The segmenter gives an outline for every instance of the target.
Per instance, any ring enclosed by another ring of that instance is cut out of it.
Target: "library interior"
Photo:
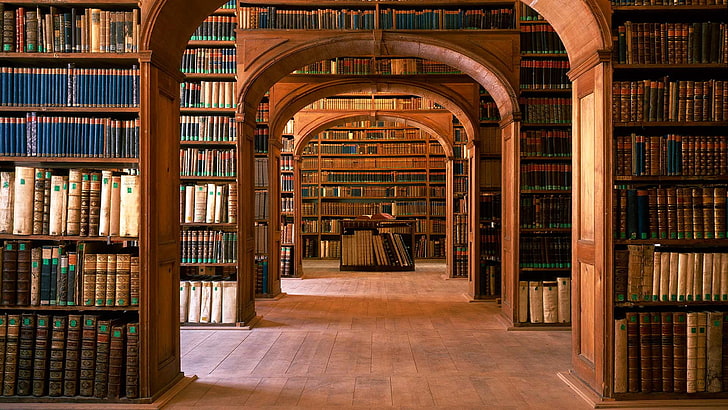
[[[728,0],[91,0],[0,0],[0,408],[233,408],[713,408],[728,406]]]

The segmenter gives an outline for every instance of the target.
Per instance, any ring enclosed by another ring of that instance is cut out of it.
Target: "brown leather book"
[[[56,315],[52,317],[51,327],[50,358],[48,364],[48,395],[52,397],[62,396],[63,392],[64,370],[66,347],[66,337],[67,321],[68,317],[64,315]]]
[[[94,386],[96,362],[96,335],[98,318],[93,315],[84,315],[83,320],[81,338],[80,366],[79,379],[79,394],[82,396],[92,396]]]
[[[96,335],[96,355],[93,393],[94,397],[103,398],[107,397],[108,379],[109,352],[111,337],[111,320],[99,320]]]
[[[637,302],[642,300],[641,296],[642,290],[643,258],[643,245],[628,245],[629,255],[627,286],[627,300],[631,302]]]
[[[641,276],[642,280],[640,285],[641,301],[652,301],[652,290],[654,271],[654,252],[655,248],[654,245],[643,245],[642,248],[643,253],[642,260],[642,271]]]
[[[80,197],[79,220],[79,236],[89,236],[89,217],[90,209],[91,187],[90,173],[84,171],[82,175]]]
[[[615,253],[614,282],[614,292],[615,302],[623,302],[627,301],[627,288],[628,272],[630,252],[627,250],[621,249],[617,249],[613,252]]]
[[[42,252],[42,247],[36,247],[31,250],[31,272],[30,295],[30,306],[39,306],[41,303],[40,299],[41,283],[41,274]]]
[[[662,381],[662,392],[672,392],[674,383],[673,359],[673,314],[670,312],[662,312],[660,315],[661,324],[660,325],[661,359]]]
[[[140,265],[139,256],[131,256],[130,269],[130,294],[129,298],[131,306],[138,306],[140,297]]]
[[[714,204],[713,193],[715,188],[711,187],[704,187],[702,190],[702,209],[703,231],[703,238],[708,239],[715,239]]]
[[[122,392],[122,379],[124,372],[124,364],[126,349],[125,350],[126,324],[113,324],[111,330],[111,335],[109,353],[108,380],[108,392],[107,397],[113,399],[121,398]]]
[[[693,217],[694,214],[693,209],[693,205],[692,190],[689,188],[678,188],[679,195],[683,198],[684,209],[683,220],[682,224],[683,224],[684,237],[688,239],[694,238],[695,232],[694,234]]]
[[[4,377],[5,356],[6,350],[6,344],[8,327],[7,326],[8,317],[7,313],[1,313],[0,316],[0,369],[4,369],[0,373],[0,392],[2,392]]]
[[[687,312],[687,334],[686,338],[687,354],[687,359],[686,363],[687,369],[687,393],[694,393],[698,391],[698,325],[698,312]]]
[[[57,304],[60,306],[66,306],[68,301],[69,267],[69,259],[68,254],[62,253],[64,254],[59,255],[58,261],[58,272],[56,284],[57,290]]]
[[[666,190],[667,218],[667,223],[668,239],[677,239],[677,191],[675,187],[667,187]]]
[[[31,272],[31,241],[19,241],[17,245],[17,272],[16,295],[16,304],[19,306],[30,306]]]
[[[18,246],[18,242],[12,241],[6,241],[3,247],[2,254],[2,287],[0,304],[4,306],[12,306],[16,305],[17,295],[16,289],[17,283],[17,268]]]
[[[683,393],[687,391],[687,313],[683,312],[677,312],[673,314],[673,353],[674,359],[673,363],[674,375],[674,392]]]
[[[687,190],[689,193],[689,188],[682,188],[678,187],[676,190],[676,200],[677,218],[676,222],[677,226],[677,238],[681,239],[685,237],[687,231],[691,230],[692,221],[688,222],[685,217],[687,208],[690,202],[690,200],[684,195]]]
[[[638,312],[639,320],[639,336],[640,354],[639,358],[640,374],[640,391],[645,393],[653,391],[652,386],[652,354],[651,350],[652,344],[652,335],[651,314],[648,312]]]
[[[614,368],[614,393],[623,393],[627,392],[627,366],[627,319],[617,319],[615,322],[615,348],[614,355],[615,359]]]
[[[35,346],[32,377],[32,395],[38,397],[43,396],[47,394],[48,381],[50,341],[50,337],[51,317],[46,314],[39,314],[37,317],[35,341]]]
[[[79,377],[79,369],[81,357],[81,341],[83,317],[77,314],[72,314],[68,316],[65,355],[65,364],[63,380],[63,396],[74,396],[78,395]]]
[[[102,178],[100,172],[91,172],[89,175],[90,184],[89,185],[89,203],[88,236],[99,236],[99,228],[101,208],[101,182]]]
[[[51,186],[51,179],[52,175],[50,170],[46,169],[44,174],[43,181],[43,196],[42,231],[42,235],[48,235],[50,232],[50,208]]]
[[[722,365],[723,347],[722,343],[723,331],[723,312],[707,312],[707,318],[706,331],[707,335],[706,352],[706,391],[714,393],[722,391]]]
[[[640,376],[640,324],[638,312],[626,312],[627,328],[627,360],[628,392],[639,392],[641,387]]]
[[[129,306],[130,302],[131,260],[131,255],[127,254],[118,254],[116,267],[117,271],[116,275],[115,298],[115,303],[112,305],[119,306]]]
[[[693,234],[695,239],[704,239],[703,217],[703,213],[702,188],[698,187],[694,187],[691,189],[692,205],[692,214]]]
[[[663,377],[662,372],[662,333],[661,316],[659,312],[652,312],[650,321],[651,323],[651,360],[652,382],[652,391],[658,392],[662,390],[662,381]]]
[[[33,223],[32,234],[37,235],[43,234],[43,214],[44,210],[45,178],[45,170],[41,168],[36,168],[33,188]]]
[[[94,306],[104,306],[106,299],[106,281],[108,261],[108,254],[103,253],[99,253],[95,255],[96,257],[96,262],[94,299]]]
[[[116,297],[115,294],[116,290],[117,272],[117,254],[113,253],[109,253],[107,256],[106,285],[105,296],[105,306],[114,306]]]
[[[126,337],[127,341],[126,348],[125,383],[126,397],[130,399],[137,398],[139,397],[139,323],[128,323],[126,330]]]
[[[35,341],[36,319],[36,315],[32,313],[22,313],[21,320],[18,350],[17,373],[16,394],[22,396],[30,395],[32,391],[33,368]]]
[[[724,312],[722,316],[723,323],[722,332],[723,336],[722,337],[722,382],[723,390],[728,390],[728,326],[728,312]]]
[[[71,169],[69,172],[67,208],[66,229],[67,235],[80,235],[80,227],[81,217],[83,173],[81,169]]]
[[[707,345],[707,312],[697,312],[697,340],[695,362],[696,367],[695,378],[696,391],[701,392],[706,391]],[[688,339],[688,348],[690,348],[690,339]],[[690,328],[689,333],[688,337],[690,337]],[[690,371],[690,366],[687,370]],[[687,381],[690,381],[689,376]]]
[[[21,314],[7,314],[7,330],[5,356],[4,376],[3,385],[3,395],[8,396],[12,396],[16,394],[17,371],[18,359],[21,318]]]

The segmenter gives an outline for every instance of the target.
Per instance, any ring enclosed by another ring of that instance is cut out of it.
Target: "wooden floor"
[[[165,408],[239,408],[355,408],[548,409],[586,409],[590,407],[557,378],[556,373],[570,368],[570,332],[558,331],[507,332],[497,319],[498,307],[492,303],[468,303],[465,296],[467,280],[443,280],[443,264],[421,263],[415,272],[382,273],[338,272],[338,262],[316,262],[306,265],[304,280],[284,280],[283,290],[288,295],[276,301],[255,302],[262,321],[252,330],[186,330],[181,331],[182,369],[186,374],[200,377]]]

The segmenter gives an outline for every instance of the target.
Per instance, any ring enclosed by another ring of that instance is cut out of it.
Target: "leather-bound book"
[[[722,317],[723,322],[722,333],[723,334],[722,339],[722,385],[724,391],[728,390],[728,312],[723,312]]]
[[[51,187],[51,181],[52,175],[50,170],[46,169],[44,172],[43,183],[43,197],[42,230],[41,234],[48,235],[50,232],[50,215],[51,211],[50,209]]]
[[[111,194],[110,217],[109,215],[110,222],[109,235],[114,236],[119,236],[119,229],[121,209],[121,176],[112,176],[111,189]]]
[[[82,197],[83,172],[79,169],[69,169],[68,193],[67,206],[66,231],[67,235],[75,236],[80,234],[80,230]]]
[[[51,255],[50,296],[50,305],[58,305],[58,281],[60,262],[60,256],[62,252],[62,248],[59,246],[53,246],[52,249]]]
[[[139,323],[128,323],[126,330],[126,337],[127,341],[126,346],[125,383],[126,397],[130,399],[139,397]]]
[[[21,322],[19,340],[17,370],[17,387],[16,394],[22,396],[30,395],[32,391],[33,367],[35,343],[36,319],[36,315],[32,313],[23,313],[21,316]]]
[[[706,391],[707,345],[707,312],[697,312],[697,337],[695,361],[696,368],[695,375],[695,380],[696,391],[701,392]],[[689,343],[687,347],[691,347]]]
[[[43,234],[43,221],[45,186],[45,169],[39,168],[35,168],[35,176],[33,180],[33,203],[32,208],[33,214],[32,218],[33,222],[32,229],[32,234],[37,235]]]
[[[107,397],[108,381],[108,377],[109,353],[111,337],[111,320],[99,320],[98,323],[96,338],[96,355],[93,393],[94,397],[103,398]]]
[[[225,323],[235,323],[237,319],[237,283],[233,281],[224,281],[222,284],[222,322]]]
[[[1,171],[0,174],[0,233],[12,233],[13,231],[14,196],[15,174],[14,172]]]
[[[698,391],[698,312],[689,312],[687,315],[687,334],[686,338],[687,354],[686,369],[687,367],[687,383],[686,388],[688,393],[694,393]]]
[[[687,391],[687,334],[688,330],[687,325],[687,313],[683,312],[675,312],[673,315],[673,355],[674,359],[673,363],[674,375],[674,392],[683,393]]]
[[[101,176],[100,199],[100,205],[99,228],[97,232],[99,236],[110,236],[111,207],[112,175],[112,171],[108,170],[103,170]]]
[[[100,219],[101,205],[101,181],[102,177],[100,172],[91,172],[89,175],[90,182],[89,187],[89,208],[88,231],[88,236],[98,236]]]
[[[557,281],[543,281],[543,305],[544,323],[558,323],[558,303]]]
[[[5,355],[5,362],[3,379],[3,395],[8,396],[12,396],[16,394],[17,372],[21,318],[21,314],[7,314],[7,329]]]
[[[96,345],[97,317],[93,315],[84,315],[83,320],[81,338],[80,366],[79,379],[79,394],[82,396],[92,396],[94,386],[96,362]]]
[[[122,378],[123,374],[126,349],[125,350],[126,327],[124,324],[113,324],[111,330],[111,335],[109,352],[108,381],[107,397],[111,399],[118,399],[122,394]]]
[[[130,293],[129,298],[131,306],[138,306],[140,297],[140,263],[139,256],[131,256],[130,261]]]
[[[662,381],[663,377],[662,372],[662,339],[661,316],[659,312],[652,312],[650,321],[651,323],[651,358],[652,380],[652,390],[657,392],[662,391]]]
[[[96,256],[96,266],[95,283],[94,302],[95,306],[104,306],[106,298],[106,288],[107,284],[106,281],[108,261],[108,254],[102,253],[98,253]]]
[[[68,266],[67,289],[67,293],[66,306],[74,306],[78,305],[78,281],[80,277],[78,273],[79,263],[78,252],[68,252],[67,256],[68,258]]]
[[[626,312],[627,330],[627,358],[628,392],[639,392],[641,387],[640,376],[640,324],[638,312]]]
[[[35,169],[30,167],[15,167],[13,217],[13,233],[17,235],[29,235],[33,233],[34,201]]]
[[[715,187],[714,190],[713,215],[714,221],[714,237],[718,239],[725,239],[728,228],[726,221],[726,187]],[[725,150],[724,153],[721,157],[725,157]]]
[[[627,284],[628,278],[629,256],[629,250],[617,249],[613,252],[615,253],[614,278],[614,292],[615,302],[627,302]]]
[[[707,318],[706,331],[707,335],[706,350],[706,391],[713,393],[722,391],[722,369],[723,347],[722,343],[723,331],[723,312],[712,311],[707,313]]]
[[[60,306],[66,306],[68,301],[69,269],[69,258],[67,254],[61,254],[59,257],[57,282],[57,304]]]
[[[61,175],[52,175],[51,178],[50,202],[49,229],[48,235],[63,235],[66,227],[64,223],[66,210],[66,195],[67,191],[65,177]]]
[[[652,355],[651,351],[652,343],[652,337],[651,314],[648,312],[639,312],[639,333],[640,355],[639,365],[640,367],[640,391],[646,393],[652,391]]]
[[[30,306],[40,306],[41,302],[41,289],[42,247],[36,247],[31,250],[31,271],[30,294]]]
[[[37,317],[35,341],[35,346],[32,377],[32,395],[38,397],[43,396],[47,394],[47,390],[49,377],[49,362],[51,323],[51,317],[46,314],[39,314]]]
[[[140,196],[139,177],[132,175],[121,175],[121,191],[120,198],[121,202],[120,219],[120,225],[119,234],[123,237],[136,237],[139,235],[140,213]]]
[[[542,282],[538,281],[529,281],[528,285],[529,287],[529,307],[530,323],[544,323],[543,299],[543,295]]]
[[[87,253],[83,255],[83,264],[82,268],[83,274],[81,291],[82,289],[82,298],[81,298],[83,306],[94,306],[95,302],[96,288],[96,276],[97,254]]]
[[[8,326],[7,325],[8,317],[7,313],[0,313],[0,370],[0,389],[0,393],[2,393],[3,387],[5,362],[6,346]]]
[[[106,285],[105,296],[105,306],[114,306],[116,297],[115,294],[116,290],[117,274],[117,254],[113,253],[109,253],[107,256]]]
[[[68,317],[64,315],[56,315],[52,317],[51,328],[50,357],[48,365],[48,395],[52,397],[62,396],[63,392],[64,370],[66,347],[66,337],[67,321]]]
[[[623,393],[627,392],[627,319],[617,319],[615,322],[615,327],[614,374],[614,393]]]
[[[567,277],[557,277],[558,299],[558,323],[567,323],[571,322],[571,315],[570,317],[571,309],[571,278]]]
[[[17,244],[17,266],[16,270],[17,274],[16,293],[16,304],[19,306],[26,306],[30,305],[31,272],[31,241],[19,241]]]
[[[660,315],[660,321],[661,365],[661,373],[662,377],[661,384],[661,391],[666,392],[672,392],[674,383],[674,373],[673,368],[674,364],[673,349],[673,314],[670,312],[662,312]]]
[[[81,359],[81,337],[82,333],[83,317],[77,314],[72,314],[68,316],[65,356],[65,364],[63,380],[63,396],[74,396],[78,395],[79,387],[79,378],[80,374],[79,370]]]
[[[629,255],[627,286],[627,300],[631,302],[636,302],[641,301],[643,260],[643,252],[642,245],[628,245]]]
[[[17,297],[17,293],[16,289],[17,285],[17,268],[18,246],[18,242],[10,241],[6,241],[3,248],[2,257],[2,287],[0,304],[4,306],[12,306],[16,305]]]
[[[115,296],[115,302],[111,305],[120,306],[129,306],[130,302],[131,260],[131,254],[118,254],[116,264],[116,279],[114,292]]]
[[[82,173],[81,190],[80,200],[79,217],[79,236],[89,236],[89,216],[90,210],[91,188],[91,174],[85,171]]]

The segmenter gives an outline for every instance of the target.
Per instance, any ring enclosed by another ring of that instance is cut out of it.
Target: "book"
[[[18,345],[17,365],[16,388],[16,394],[20,396],[29,396],[32,392],[33,366],[35,345],[36,339],[35,335],[37,319],[34,313],[22,313],[21,318],[20,331]]]
[[[0,233],[13,233],[14,200],[15,172],[3,171],[0,174]]]
[[[199,317],[199,323],[210,323],[211,317],[212,290],[212,282],[208,281],[202,281],[201,284],[200,310]]]
[[[19,306],[26,306],[30,305],[31,293],[31,272],[32,268],[31,253],[31,241],[17,241],[17,248],[16,281],[16,304]]]
[[[518,322],[524,323],[528,321],[529,313],[529,285],[528,281],[519,281],[518,294]]]
[[[213,281],[211,284],[211,304],[210,323],[222,323],[223,296],[222,281]],[[182,309],[182,304],[179,308]]]
[[[641,388],[640,367],[640,350],[641,346],[640,341],[640,318],[637,312],[626,312],[627,332],[627,386],[629,392],[639,392]]]
[[[67,235],[80,235],[81,211],[82,184],[83,174],[80,169],[69,169],[67,209],[66,226],[65,230]]]
[[[122,394],[121,388],[123,384],[122,379],[124,371],[126,328],[126,324],[113,324],[111,329],[110,336],[108,375],[107,397],[113,399],[118,399]]]
[[[673,339],[673,314],[670,312],[660,312],[661,320],[661,347],[662,361],[661,365],[662,369],[662,392],[672,392],[674,389],[674,358],[673,354],[674,350]]]
[[[559,298],[558,288],[558,282],[554,281],[543,281],[543,309],[544,323],[558,323]]]
[[[33,233],[33,216],[34,204],[33,206],[35,179],[35,169],[30,167],[15,167],[15,174],[14,196],[13,213],[13,234],[20,235],[29,235]]]
[[[699,325],[698,312],[689,312],[687,315],[687,337],[686,335],[687,357],[686,368],[687,374],[687,393],[694,393],[699,391],[699,373],[698,338]]]
[[[65,366],[63,370],[63,396],[71,397],[78,395],[79,389],[79,382],[81,358],[83,316],[76,314],[70,314],[68,317],[65,356]]]
[[[126,329],[126,338],[127,342],[126,349],[126,376],[124,381],[126,393],[126,397],[131,399],[139,397],[139,324],[134,322],[132,323],[128,323]]]
[[[97,398],[105,398],[108,392],[109,359],[111,335],[112,320],[98,320],[97,324],[96,341],[96,351],[94,375],[93,386],[93,396]]]
[[[202,287],[200,281],[191,281],[190,285],[188,303],[188,313],[187,322],[192,323],[200,323],[200,313],[202,298]]]
[[[34,358],[32,370],[32,395],[38,397],[48,394],[49,369],[51,326],[51,318],[49,315],[39,314],[36,319],[36,330]]]
[[[237,283],[232,281],[224,281],[222,284],[222,323],[235,323],[237,320]]]
[[[696,370],[695,371],[696,376],[695,381],[696,391],[702,392],[706,390],[706,369],[707,365],[706,361],[707,357],[707,312],[697,312],[697,341],[695,361]],[[687,370],[690,371],[690,365]],[[691,331],[689,327],[689,332]]]
[[[543,297],[543,289],[542,282],[536,281],[528,281],[528,292],[530,323],[544,323]]]
[[[50,359],[48,363],[48,395],[52,397],[61,396],[63,392],[64,376],[64,369],[68,363],[66,361],[66,334],[68,317],[64,315],[53,315],[51,325]]]
[[[688,332],[687,313],[683,312],[677,312],[673,314],[673,351],[674,359],[673,363],[674,379],[674,392],[679,393],[687,392],[687,373],[688,365],[687,360],[688,356],[688,347],[687,342]]]
[[[6,358],[6,346],[8,334],[8,313],[0,313],[0,352],[3,352],[0,355],[0,369],[4,369],[0,373],[0,391],[3,391],[4,387],[4,371]]]
[[[0,294],[0,303],[4,306],[12,306],[16,304],[16,300],[17,294],[16,290],[17,284],[17,270],[18,242],[6,241],[2,253],[2,290]]]
[[[723,371],[722,367],[723,353],[723,312],[707,312],[706,335],[706,387],[705,391],[710,392],[720,392],[722,389]]]
[[[99,236],[110,236],[111,230],[111,212],[112,190],[112,171],[103,169],[101,177],[100,198],[99,228],[98,233]]]
[[[139,177],[131,175],[121,175],[121,185],[120,202],[121,204],[119,234],[123,237],[137,237],[139,234],[140,210],[140,196]]]
[[[180,302],[180,307],[179,311],[180,317],[180,323],[186,322],[188,317],[188,308],[190,289],[190,282],[186,281],[180,281],[180,294],[179,298]]]
[[[648,312],[638,312],[639,322],[639,364],[640,392],[653,392],[652,383],[652,354],[651,350],[652,346],[652,337],[651,314]]]
[[[615,393],[623,393],[627,392],[627,319],[617,319],[615,322],[615,334],[614,338],[615,342],[614,353],[614,385],[613,389]]]
[[[78,395],[88,397],[93,396],[94,383],[95,377],[97,346],[96,348],[97,336],[97,326],[98,318],[94,315],[84,315],[82,319],[80,366],[78,381]]]

